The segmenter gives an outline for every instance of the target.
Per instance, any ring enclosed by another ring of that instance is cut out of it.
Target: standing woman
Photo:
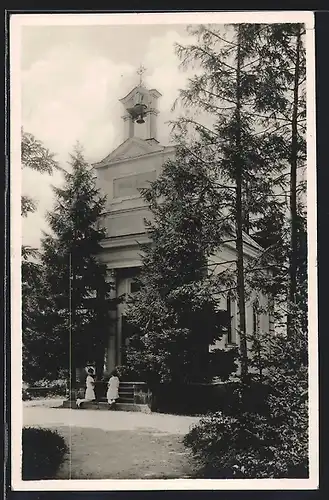
[[[111,376],[108,382],[108,386],[107,395],[108,404],[109,404],[111,408],[119,397],[119,385],[120,383],[117,370],[116,369],[112,371]]]
[[[94,388],[95,384],[94,376],[95,374],[95,369],[92,367],[87,367],[86,370],[87,374],[86,381],[86,385],[85,398],[83,399],[77,399],[76,403],[77,407],[77,408],[81,408],[81,404],[84,402],[88,402],[96,400]]]

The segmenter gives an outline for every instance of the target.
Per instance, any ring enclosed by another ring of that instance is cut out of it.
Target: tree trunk
[[[292,117],[291,138],[290,171],[290,207],[291,229],[291,249],[289,267],[289,292],[288,297],[289,301],[288,308],[287,331],[288,336],[291,336],[293,315],[294,313],[293,306],[296,302],[297,275],[298,231],[297,196],[297,174],[298,152],[298,133],[297,129],[298,111],[299,85],[301,37],[301,29],[299,26],[296,39],[296,59],[294,77],[294,91]]]
[[[246,383],[248,372],[247,342],[246,335],[245,293],[244,278],[244,266],[243,243],[243,218],[242,195],[242,171],[241,148],[241,91],[240,87],[241,83],[241,43],[240,26],[238,32],[237,63],[236,97],[237,101],[236,110],[236,157],[235,161],[236,175],[236,239],[237,261],[237,283],[238,299],[239,321],[240,346],[241,364],[241,379],[242,383]]]

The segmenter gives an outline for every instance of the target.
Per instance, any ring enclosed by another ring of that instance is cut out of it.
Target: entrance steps
[[[127,411],[136,412],[151,413],[150,407],[151,395],[149,390],[144,382],[120,382],[119,391],[119,399],[113,408],[114,411]],[[81,408],[85,409],[110,410],[109,406],[105,396],[107,389],[107,384],[104,382],[96,382],[95,387],[97,401],[87,402],[82,403]],[[71,396],[69,399],[63,402],[63,408],[77,408],[76,403],[76,399],[79,398],[83,399],[84,395],[84,388],[82,387],[76,392],[72,391]]]

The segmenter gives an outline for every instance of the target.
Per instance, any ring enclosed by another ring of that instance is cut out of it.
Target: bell
[[[147,112],[147,105],[143,103],[143,99],[144,97],[142,94],[138,93],[136,97],[136,101],[137,101],[133,107],[127,109],[133,120],[134,122],[135,120],[137,124],[141,124],[145,123],[144,117]]]
[[[143,117],[143,113],[142,115],[141,113],[136,121],[136,123],[141,124],[145,123],[145,121]]]

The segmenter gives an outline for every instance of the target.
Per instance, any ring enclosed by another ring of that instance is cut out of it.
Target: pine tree
[[[304,243],[304,228],[306,221],[304,210],[303,196],[305,192],[305,181],[298,179],[298,172],[305,168],[306,156],[306,58],[304,42],[305,26],[298,24],[280,24],[264,26],[260,43],[260,57],[258,70],[261,77],[259,86],[255,98],[255,108],[263,124],[275,131],[276,135],[281,138],[282,158],[285,164],[285,171],[274,180],[278,188],[277,195],[284,199],[283,207],[285,218],[289,210],[289,221],[285,228],[281,228],[281,237],[286,243],[281,247],[282,253],[288,263],[286,271],[281,274],[282,284],[286,289],[283,295],[283,301],[287,301],[287,331],[289,336],[293,334],[292,326],[294,322],[293,317],[300,304],[298,297],[298,289],[305,277],[300,271],[307,263],[301,264],[300,248]],[[307,312],[304,303],[305,317]]]
[[[210,352],[208,347],[221,337],[224,329],[230,319],[218,309],[219,278],[209,264],[209,259],[226,236],[228,228],[225,220],[218,223],[217,214],[226,201],[218,197],[212,180],[213,172],[211,168],[207,169],[205,162],[198,159],[202,152],[199,146],[186,148],[182,143],[177,149],[175,159],[165,163],[161,176],[141,193],[149,205],[153,220],[146,225],[152,243],[142,247],[142,265],[138,280],[141,289],[131,298],[126,318],[134,329],[127,352],[127,365],[152,383],[163,382],[183,383],[208,380],[217,374],[225,379],[237,368],[234,363],[235,355],[233,351],[226,353],[217,348]],[[221,293],[224,297],[231,289],[231,283],[226,281],[226,291],[222,285]]]
[[[64,187],[54,187],[55,203],[53,210],[46,215],[53,234],[44,235],[42,242],[42,262],[44,266],[46,280],[44,302],[43,329],[45,336],[52,339],[58,367],[69,369],[71,387],[74,388],[76,380],[76,369],[82,367],[88,362],[96,362],[97,374],[102,373],[105,347],[108,334],[109,317],[108,313],[110,305],[109,296],[111,286],[107,280],[107,266],[99,260],[98,255],[101,248],[100,244],[105,235],[105,230],[99,226],[106,201],[101,197],[91,169],[84,159],[81,148],[77,145],[70,161],[71,170],[64,173]]]
[[[228,27],[226,33],[220,28],[209,26],[202,26],[191,29],[191,34],[197,38],[197,42],[186,47],[177,45],[177,52],[184,66],[197,65],[199,73],[190,79],[188,87],[181,91],[180,99],[189,110],[193,107],[205,114],[207,118],[186,116],[179,119],[176,128],[181,133],[191,129],[199,135],[199,141],[212,152],[213,162],[217,167],[218,181],[225,185],[221,193],[233,202],[224,213],[220,212],[217,217],[223,216],[230,218],[235,234],[237,256],[236,269],[237,277],[236,284],[238,303],[241,368],[241,378],[244,383],[247,379],[248,368],[245,303],[249,295],[246,279],[246,267],[243,249],[243,232],[252,232],[257,222],[268,210],[268,205],[273,193],[272,177],[274,173],[281,173],[282,169],[281,137],[269,132],[254,117],[255,99],[259,82],[258,68],[259,44],[258,39],[262,29],[262,25],[236,25]],[[211,126],[206,125],[210,120]]]
[[[288,337],[283,331],[267,332],[254,329],[251,364],[257,368],[260,381],[268,386],[269,394],[266,400],[268,411],[266,418],[248,411],[248,405],[242,405],[244,411],[237,411],[233,419],[217,413],[208,417],[189,434],[186,444],[204,461],[216,469],[216,477],[306,477],[308,457],[307,364],[307,323],[305,314],[307,300],[306,229],[302,203],[298,203],[299,194],[304,188],[303,183],[298,183],[296,172],[305,165],[305,54],[302,42],[304,28],[297,25],[274,25],[244,26],[242,32],[255,32],[251,42],[254,51],[249,53],[250,61],[242,64],[242,69],[248,67],[250,88],[249,98],[244,94],[245,101],[240,113],[244,117],[252,116],[253,122],[250,127],[249,144],[259,156],[243,162],[243,173],[248,176],[243,185],[242,204],[251,210],[244,226],[262,244],[264,251],[257,261],[244,267],[245,287],[260,291],[279,300],[279,306],[286,313],[289,304]],[[197,34],[203,34],[202,47],[196,44],[187,50],[179,49],[189,64],[192,58],[200,61],[202,72],[207,68],[207,78],[203,75],[193,79],[188,92],[183,95],[188,103],[219,117],[213,120],[221,124],[231,112],[228,104],[230,97],[225,86],[225,63],[232,65],[232,60],[221,60],[219,50],[213,51],[214,44],[206,44],[207,40],[219,39],[236,54],[238,48],[237,37],[224,40],[221,32],[204,26]],[[229,143],[222,127],[206,129],[199,119],[186,118],[209,142],[220,152],[217,156],[221,175],[225,174],[221,156]],[[249,151],[248,140],[243,147],[243,160]],[[260,142],[252,140],[254,134],[261,138]],[[258,173],[263,176],[264,183],[259,182]],[[221,80],[216,87],[216,75]],[[232,103],[233,111],[237,104],[236,100]],[[258,195],[259,203],[253,197]],[[214,87],[208,86],[210,80]]]

